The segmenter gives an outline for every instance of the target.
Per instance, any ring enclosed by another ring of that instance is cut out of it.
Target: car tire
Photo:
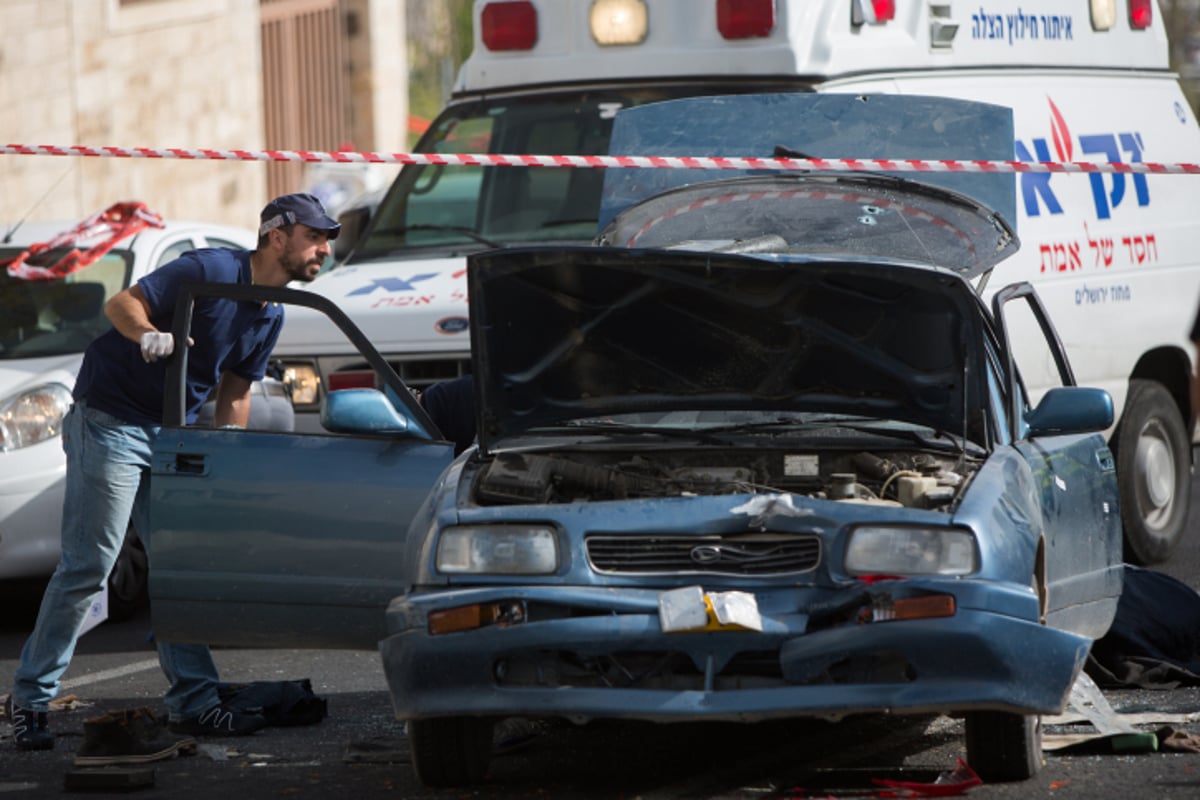
[[[965,714],[965,738],[968,763],[984,782],[1012,782],[1026,780],[1039,772],[1042,761],[1042,734],[1040,716],[996,711],[976,711]]]
[[[1166,388],[1156,381],[1131,380],[1122,417],[1111,442],[1116,458],[1126,561],[1145,566],[1165,562],[1173,552],[1184,532],[1189,507],[1191,444],[1179,408]]]
[[[108,578],[108,620],[116,622],[127,620],[148,604],[148,560],[143,546],[132,526],[129,526],[116,562]]]
[[[481,781],[486,771],[491,755],[494,720],[490,718],[470,717],[446,717],[408,721],[408,731],[413,765],[417,778],[425,785],[431,787],[467,786]]]

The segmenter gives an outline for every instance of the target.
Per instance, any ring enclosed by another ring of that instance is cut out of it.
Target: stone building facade
[[[343,141],[306,143],[305,149],[400,149],[393,144],[404,141],[407,92],[403,52],[404,1],[400,0],[0,0],[0,141],[6,144],[239,149],[281,148],[268,140],[264,93],[277,94],[270,85],[264,90],[264,46],[264,18],[326,10],[335,24],[318,29],[319,37],[341,36],[329,59],[336,58],[338,102],[323,102],[320,112],[339,116]],[[249,161],[199,161],[0,154],[0,227],[19,220],[78,220],[117,201],[141,201],[168,218],[205,220],[253,227],[258,211],[280,180],[268,181],[266,163]],[[313,87],[293,85],[277,89],[306,98]],[[303,189],[304,173],[293,172],[287,191]],[[287,47],[300,49],[298,59],[308,58],[304,40]],[[280,81],[294,79],[285,68]]]

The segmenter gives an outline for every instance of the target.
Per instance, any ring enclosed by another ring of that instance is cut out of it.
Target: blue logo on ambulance
[[[427,273],[416,275],[407,279],[396,277],[388,277],[380,279],[371,279],[370,283],[348,292],[346,296],[367,295],[381,289],[387,293],[417,291],[415,283],[437,277],[438,273]]]
[[[1145,174],[1089,174],[1097,219],[1110,219],[1115,208],[1128,200],[1127,194],[1130,183],[1137,206],[1148,206],[1151,201]],[[1031,139],[1032,150],[1024,141],[1016,140],[1015,151],[1018,160],[1026,162],[1075,161],[1075,145],[1067,121],[1049,96],[1051,141],[1041,138]],[[1078,138],[1080,155],[1099,156],[1098,162],[1142,163],[1144,149],[1140,132],[1080,134]],[[1050,184],[1055,173],[1021,173],[1019,182],[1021,195],[1027,217],[1040,216],[1043,206],[1050,215],[1063,214],[1063,209]]]

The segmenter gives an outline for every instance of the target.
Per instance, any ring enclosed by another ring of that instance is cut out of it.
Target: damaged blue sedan
[[[960,190],[876,174],[760,173],[721,179],[693,175],[671,187],[634,175],[605,195],[620,200],[592,246],[490,250],[469,257],[477,444],[458,458],[388,365],[335,309],[286,289],[250,294],[325,310],[360,348],[377,386],[331,392],[322,415],[328,434],[196,430],[177,423],[161,437],[155,465],[151,580],[156,632],[164,638],[244,644],[351,646],[378,640],[397,718],[407,720],[415,769],[427,785],[466,785],[484,776],[495,721],[506,717],[619,718],[664,722],[945,712],[965,716],[967,761],[986,780],[1025,780],[1041,765],[1040,714],[1060,712],[1091,645],[1110,625],[1120,591],[1120,521],[1113,458],[1101,434],[1114,419],[1106,391],[1076,386],[1068,359],[1033,288],[1015,283],[981,300],[982,279],[1019,245],[1003,216]],[[912,114],[955,140],[965,119],[996,110],[954,101],[930,101]],[[1049,358],[1062,383],[1033,399],[1021,380],[1021,360]],[[860,102],[826,97],[770,101],[774,105]],[[709,97],[690,109],[634,109],[646,115],[696,114]]]

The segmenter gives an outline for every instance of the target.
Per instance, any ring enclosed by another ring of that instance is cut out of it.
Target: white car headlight
[[[320,377],[313,365],[299,362],[288,362],[284,364],[283,383],[287,388],[294,406],[306,406],[315,404],[319,402]]]
[[[437,548],[436,567],[442,573],[479,574],[538,575],[553,574],[558,567],[557,537],[553,528],[540,525],[508,525],[451,526],[442,531]]]
[[[851,532],[845,555],[845,569],[852,574],[941,575],[966,575],[978,570],[978,559],[975,539],[970,531],[959,528],[928,528],[893,526],[861,526]]]
[[[0,401],[0,451],[17,450],[59,436],[61,432],[63,419],[73,402],[70,390],[62,384],[52,383],[35,387]]]

